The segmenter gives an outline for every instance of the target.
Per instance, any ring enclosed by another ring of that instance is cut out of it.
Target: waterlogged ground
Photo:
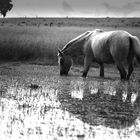
[[[140,139],[140,73],[139,69],[135,69],[130,82],[123,82],[119,80],[118,72],[113,68],[107,68],[105,71],[106,78],[102,79],[98,77],[98,68],[92,68],[89,73],[86,79],[81,78],[82,68],[76,67],[72,68],[69,77],[59,77],[58,66],[47,66],[29,65],[14,63],[0,64],[0,139],[3,140],[31,140],[35,139],[42,140],[66,140],[64,139],[73,140],[85,140],[89,139],[106,140],[124,140],[133,139],[137,140]]]

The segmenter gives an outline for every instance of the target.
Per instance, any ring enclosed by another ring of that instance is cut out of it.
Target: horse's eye
[[[61,57],[60,52],[59,54],[58,52],[57,57]]]
[[[60,58],[60,64],[64,64],[64,59]]]

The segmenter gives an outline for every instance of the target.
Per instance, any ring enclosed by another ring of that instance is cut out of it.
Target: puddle
[[[72,76],[65,77],[61,77],[57,74],[48,75],[45,73],[44,75],[39,73],[31,74],[24,70],[24,74],[18,72],[18,75],[10,76],[6,73],[0,77],[1,81],[0,82],[0,135],[3,140],[11,139],[15,140],[16,139],[24,140],[28,139],[52,139],[56,140],[63,139],[83,140],[92,139],[111,140],[113,139],[118,140],[139,139],[140,137],[140,87],[138,81],[122,82],[119,80],[114,80],[94,78],[90,78],[84,79],[79,76],[76,77]]]

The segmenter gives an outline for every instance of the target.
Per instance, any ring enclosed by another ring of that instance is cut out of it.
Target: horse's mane
[[[78,41],[83,39],[90,35],[90,34],[94,32],[92,31],[88,31],[84,33],[73,39],[66,44],[62,50],[63,53],[68,49],[75,43]]]

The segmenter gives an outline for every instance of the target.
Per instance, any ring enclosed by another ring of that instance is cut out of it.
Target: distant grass
[[[12,25],[25,26],[23,25],[30,26],[49,26],[57,26],[62,27],[66,26],[89,27],[122,27],[140,27],[140,18],[108,18],[110,17],[102,18],[38,18],[28,18],[24,17],[26,18],[12,18],[0,19],[0,23],[3,24],[3,23],[5,24],[10,23]]]
[[[47,63],[56,64],[57,62],[57,52],[58,48],[63,48],[64,45],[69,41],[78,35],[86,31],[87,29],[88,28],[72,27],[54,27],[52,28],[43,26],[38,28],[38,27],[29,26],[19,27],[17,26],[13,27],[7,26],[3,26],[5,27],[0,27],[0,61],[41,61]]]
[[[74,26],[51,26],[53,27],[47,26],[31,26],[23,25],[25,26],[20,26],[16,24],[12,24],[12,27],[10,22],[9,25],[7,20],[7,23],[3,25],[0,26],[0,61],[23,61],[39,63],[52,64],[57,64],[57,52],[58,48],[63,48],[64,45],[69,41],[78,35],[88,30],[93,30],[97,27],[86,26],[84,27]],[[121,29],[126,30],[131,33],[138,36],[140,39],[140,29],[136,27],[121,27],[117,28],[112,25],[112,27],[100,27],[103,29],[108,30]],[[74,59],[76,64],[80,64],[82,59],[82,57]]]

